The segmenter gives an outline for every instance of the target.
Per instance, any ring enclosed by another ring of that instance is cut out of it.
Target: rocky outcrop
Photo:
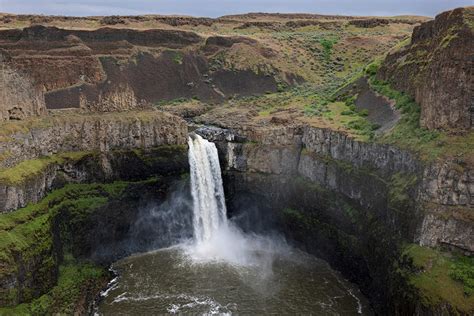
[[[181,145],[187,143],[187,129],[186,122],[176,116],[167,113],[156,111],[115,113],[100,115],[82,115],[75,113],[71,117],[67,115],[49,116],[39,121],[27,122],[18,122],[20,131],[9,135],[9,141],[0,143],[0,152],[3,158],[0,164],[4,168],[11,167],[22,161],[41,157],[63,152],[88,151],[93,152],[106,152],[116,149],[126,150],[135,149],[146,149],[162,145]]]
[[[387,25],[391,22],[390,21],[386,19],[374,18],[372,19],[363,19],[353,20],[349,21],[349,24],[357,27],[366,28],[372,28],[374,27]]]
[[[120,152],[137,150],[150,151],[161,146],[185,146],[187,139],[187,127],[185,121],[175,116],[162,112],[153,111],[146,112],[100,115],[76,115],[73,119],[66,116],[47,117],[35,124],[27,121],[18,123],[26,129],[10,135],[9,141],[0,143],[0,151],[4,158],[1,163],[2,168],[14,168],[0,173],[0,212],[7,212],[39,201],[50,191],[67,183],[80,183],[96,181],[108,181],[133,177],[135,170],[139,170],[140,166],[130,169],[128,175],[119,172],[116,165],[120,163]],[[28,174],[24,174],[20,180],[11,180],[8,174],[21,172],[30,166],[37,166]]]
[[[417,198],[426,214],[423,220],[418,238],[419,244],[433,247],[440,245],[456,249],[472,254],[474,253],[474,218],[473,214],[474,206],[474,170],[469,168],[464,168],[449,161],[432,165],[428,167],[424,170],[423,179],[419,193]]]
[[[131,148],[127,150],[110,150],[102,153],[86,152],[72,158],[61,158],[50,163],[40,170],[25,177],[24,181],[13,183],[9,183],[4,180],[0,182],[0,213],[7,213],[26,206],[31,203],[36,203],[43,199],[52,190],[60,188],[69,183],[104,183],[119,180],[130,180],[134,181],[158,175],[165,175],[174,170],[179,170],[184,173],[187,168],[187,157],[185,145],[179,146],[175,145],[171,146],[162,145],[156,147],[138,148]]]
[[[426,168],[424,172],[424,179],[420,195],[419,197],[421,201],[435,203],[440,205],[453,206],[474,206],[474,174],[472,169],[460,166],[453,162],[448,160],[441,163],[435,163]]]
[[[193,32],[176,30],[153,29],[142,31],[129,29],[102,28],[95,30],[71,30],[36,25],[22,29],[0,30],[0,48],[10,55],[12,65],[21,71],[33,82],[34,86],[45,93],[45,104],[48,109],[77,108],[103,112],[128,110],[145,107],[157,103],[182,98],[194,98],[213,103],[222,101],[229,96],[259,94],[277,90],[277,79],[287,81],[290,86],[298,76],[281,71],[274,67],[267,67],[275,55],[273,50],[254,39],[243,37],[210,36],[207,40]],[[217,58],[237,45],[247,49],[264,64],[261,68],[270,69],[272,73],[258,70],[251,64],[241,63],[238,68],[224,64]]]
[[[41,90],[35,87],[33,82],[28,77],[12,67],[8,61],[9,59],[7,55],[3,55],[0,51],[0,88],[1,92],[0,111],[0,121],[15,120],[21,120],[30,117],[43,115],[46,111],[44,96]]]
[[[474,126],[474,108],[473,104],[474,92],[473,70],[474,32],[473,28],[474,14],[474,7],[457,9],[439,14],[435,20],[424,23],[414,29],[411,43],[388,55],[382,65],[378,74],[378,78],[390,82],[396,89],[407,93],[414,97],[421,107],[420,125],[429,129],[442,129],[454,131],[471,130]]]

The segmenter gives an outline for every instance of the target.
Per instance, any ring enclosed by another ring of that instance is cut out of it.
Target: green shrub
[[[381,64],[381,62],[380,60],[376,60],[370,64],[365,68],[365,73],[369,76],[375,76],[379,69]]]
[[[474,258],[466,257],[461,257],[455,259],[453,263],[451,264],[450,269],[449,276],[454,280],[462,282],[464,286],[464,291],[467,296],[470,296],[474,294]]]
[[[173,58],[173,60],[176,64],[181,65],[183,62],[183,56],[180,52],[176,52]]]
[[[351,106],[355,106],[355,101],[357,98],[357,96],[353,95],[355,96],[351,96],[347,98],[346,98],[344,102],[346,106],[351,107]]]
[[[358,112],[360,116],[367,117],[369,113],[367,109],[362,109],[364,110],[361,110]]]
[[[327,60],[329,60],[331,56],[332,50],[333,47],[336,42],[337,44],[337,39],[328,39],[324,38],[319,40],[320,45],[323,47],[323,57]]]

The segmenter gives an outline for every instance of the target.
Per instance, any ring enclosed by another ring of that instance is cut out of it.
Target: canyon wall
[[[103,276],[100,280],[74,285],[88,291],[78,296],[89,297],[89,301],[78,302],[78,309],[91,304],[96,294],[107,283],[108,276],[100,265],[108,265],[114,260],[138,251],[145,251],[157,246],[169,246],[170,226],[155,219],[147,223],[141,222],[141,217],[166,200],[170,190],[188,172],[187,149],[187,127],[184,120],[166,113],[151,111],[136,113],[132,112],[101,115],[80,115],[76,113],[73,117],[58,115],[8,124],[11,133],[7,141],[2,142],[3,168],[0,172],[0,205],[2,216],[0,243],[0,303],[2,307],[34,302],[56,286],[61,273],[59,267],[64,264],[75,265],[94,263]],[[32,310],[41,314],[54,311],[54,306],[44,311]],[[66,299],[76,299],[77,294],[72,293]],[[74,305],[68,313],[77,311]],[[43,308],[41,303],[33,308]],[[63,308],[69,302],[61,302]],[[161,236],[163,229],[168,233]]]
[[[41,200],[48,192],[68,182],[110,181],[116,179],[126,179],[132,177],[134,170],[140,169],[139,165],[129,170],[129,174],[120,174],[115,167],[120,161],[120,152],[139,150],[151,151],[162,146],[185,146],[187,139],[187,127],[185,121],[173,115],[156,111],[147,112],[103,115],[99,116],[87,115],[77,115],[73,118],[59,116],[46,118],[35,122],[22,122],[17,125],[18,131],[9,136],[9,141],[0,143],[0,151],[2,155],[1,167],[10,169],[0,174],[0,209],[5,213]],[[25,169],[32,172],[24,174]],[[92,172],[93,176],[87,175]]]
[[[244,95],[260,94],[277,90],[277,81],[281,80],[290,85],[303,81],[297,75],[285,73],[273,67],[270,72],[264,69],[257,69],[254,65],[243,62],[237,67],[227,65],[218,57],[237,46],[248,52],[252,58],[260,59],[269,64],[274,56],[273,50],[257,41],[246,37],[236,37],[212,36],[207,39],[193,32],[180,30],[160,29],[141,30],[108,28],[102,28],[94,30],[74,30],[36,25],[22,29],[0,30],[0,50],[10,64],[22,74],[38,91],[44,92],[44,101],[47,109],[79,108],[100,112],[119,111],[142,108],[164,101],[168,101],[180,98],[194,98],[213,103],[220,102],[234,95]]]
[[[436,163],[430,164],[422,161],[412,154],[389,145],[356,141],[343,133],[325,129],[296,126],[268,126],[260,128],[249,127],[234,131],[214,129],[201,129],[196,131],[217,142],[225,168],[225,182],[230,214],[247,230],[259,230],[273,222],[274,229],[282,231],[303,248],[326,259],[362,288],[363,292],[372,300],[380,313],[404,314],[421,313],[443,309],[442,304],[435,307],[426,305],[405,277],[398,274],[391,268],[402,259],[402,245],[408,243],[453,249],[472,255],[474,251],[474,227],[471,215],[474,208],[474,198],[472,170],[468,168],[463,169],[454,162]],[[256,201],[257,206],[251,207],[249,200]],[[251,209],[252,215],[245,209]],[[262,220],[268,224],[261,225]]]
[[[428,163],[420,160],[414,154],[386,144],[359,142],[343,133],[319,128],[293,126],[272,126],[261,128],[252,128],[243,130],[222,132],[217,129],[197,131],[205,136],[217,141],[224,157],[227,170],[248,173],[276,175],[287,175],[293,177],[302,177],[311,182],[355,200],[364,207],[373,205],[372,201],[375,197],[361,185],[350,184],[350,172],[354,171],[367,174],[375,181],[388,188],[394,185],[391,181],[398,177],[412,178],[410,199],[417,202],[412,211],[427,215],[424,220],[435,217],[439,220],[437,229],[446,235],[431,235],[429,225],[424,225],[420,222],[416,223],[417,228],[409,240],[416,240],[433,246],[445,244],[474,253],[473,227],[469,213],[474,207],[474,187],[473,170],[468,166],[462,167],[454,161]],[[341,174],[339,179],[336,169],[345,170],[346,175]]]
[[[162,145],[181,145],[187,143],[187,128],[185,120],[173,115],[158,111],[144,111],[140,112],[115,113],[96,115],[81,114],[75,113],[49,116],[39,120],[19,122],[14,125],[9,135],[3,135],[9,139],[0,143],[0,151],[2,158],[0,162],[0,167],[11,167],[22,161],[63,152],[88,151],[106,152],[115,149],[120,149],[124,150],[138,148],[145,149]]]
[[[120,181],[103,184],[95,183],[103,180],[91,167],[91,161],[86,161],[89,165],[82,168],[94,184],[70,184],[56,190],[38,203],[8,214],[3,214],[2,230],[0,230],[2,255],[0,259],[0,306],[5,307],[31,302],[52,290],[57,284],[60,273],[60,266],[64,264],[79,263],[93,264],[99,269],[105,271],[112,262],[130,254],[168,246],[173,242],[169,235],[171,230],[169,223],[161,221],[153,212],[164,212],[157,207],[166,201],[171,188],[188,170],[186,150],[175,150],[173,155],[164,156],[158,151],[144,159],[122,159],[128,154],[120,153],[120,161],[114,165]],[[111,276],[105,272],[105,279],[82,304],[91,306],[100,290],[105,287]],[[92,285],[79,279],[72,279],[67,282],[75,282],[74,286],[83,288]],[[66,306],[67,302],[58,300],[58,307]],[[162,160],[154,164],[146,161],[150,159]],[[135,168],[135,164],[144,164],[140,171]],[[142,221],[150,213],[147,224]],[[186,214],[191,215],[190,211],[186,209]],[[78,294],[68,293],[72,297]],[[130,169],[135,171],[131,176]],[[132,181],[123,181],[128,178]]]
[[[382,65],[378,74],[378,78],[389,82],[396,89],[407,93],[414,97],[421,108],[420,125],[429,129],[462,130],[468,130],[474,128],[474,80],[473,71],[474,31],[473,27],[474,19],[474,7],[467,7],[441,13],[432,21],[426,22],[415,28],[410,43],[388,54]]]
[[[1,93],[0,110],[0,121],[17,120],[25,119],[29,117],[44,115],[46,113],[46,109],[44,97],[42,90],[34,86],[34,83],[28,76],[12,66],[8,61],[7,57],[2,54],[0,49],[0,89]]]

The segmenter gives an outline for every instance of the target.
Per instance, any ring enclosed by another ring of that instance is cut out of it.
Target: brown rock
[[[429,129],[462,130],[468,130],[474,128],[474,87],[473,74],[474,34],[472,26],[474,19],[474,7],[467,7],[445,12],[437,16],[435,20],[424,23],[414,29],[411,43],[407,46],[388,55],[378,74],[378,78],[390,82],[397,89],[405,92],[414,97],[421,107],[421,114],[420,125]]]
[[[42,91],[34,87],[33,82],[26,76],[19,71],[15,69],[5,62],[0,53],[0,120],[20,120],[29,117],[43,115],[46,111],[43,92]]]

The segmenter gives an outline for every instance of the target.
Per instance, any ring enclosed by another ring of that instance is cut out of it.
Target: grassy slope
[[[109,276],[104,268],[86,263],[77,263],[70,255],[59,268],[59,276],[57,284],[47,293],[29,303],[24,303],[12,308],[0,308],[0,315],[8,316],[29,315],[68,314],[74,314],[76,305],[86,291],[90,290],[92,291],[103,286]]]
[[[97,209],[107,204],[108,200],[118,198],[127,187],[128,182],[115,182],[108,184],[70,184],[58,190],[54,191],[37,204],[31,204],[14,212],[0,215],[0,276],[9,276],[16,273],[19,263],[13,254],[20,254],[23,261],[27,262],[33,258],[40,261],[45,273],[39,272],[36,277],[38,282],[44,277],[46,282],[50,282],[48,270],[54,269],[56,264],[52,252],[53,246],[52,225],[54,217],[63,212],[68,212],[79,224],[81,219],[86,217]],[[104,276],[102,269],[86,264],[79,263],[71,258],[67,258],[60,271],[60,280],[56,287],[47,294],[35,300],[30,304],[24,304],[17,307],[19,312],[29,310],[34,314],[35,309],[42,308],[44,313],[67,312],[60,308],[69,308],[73,301],[78,298],[80,288],[86,281]],[[14,288],[2,293],[13,301],[18,292]],[[24,289],[23,299],[33,299],[28,289]],[[9,311],[13,313],[18,310],[14,309]],[[0,314],[6,313],[6,308]]]
[[[421,127],[419,123],[420,117],[420,107],[411,97],[392,88],[389,83],[380,81],[374,77],[379,66],[379,62],[375,62],[366,67],[366,74],[369,78],[369,82],[373,90],[387,97],[395,102],[395,106],[402,114],[401,119],[394,128],[385,134],[380,136],[376,141],[395,145],[398,147],[418,153],[423,160],[428,161],[433,161],[437,159],[441,159],[456,158],[474,166],[474,157],[472,154],[474,151],[474,132],[469,132],[464,135],[455,135],[446,133],[442,131],[431,131]]]
[[[47,156],[36,159],[27,160],[22,162],[11,168],[0,170],[0,183],[8,185],[20,185],[24,183],[28,179],[36,176],[42,172],[49,166],[55,164],[61,164],[67,161],[76,161],[92,153],[84,152],[70,152],[68,153],[62,153],[55,155]]]
[[[434,306],[446,302],[467,314],[474,311],[474,258],[459,256],[416,245],[410,245],[405,248],[403,255],[411,260],[414,270],[405,272],[410,283],[420,290],[421,295],[423,299],[423,303],[429,306]]]

